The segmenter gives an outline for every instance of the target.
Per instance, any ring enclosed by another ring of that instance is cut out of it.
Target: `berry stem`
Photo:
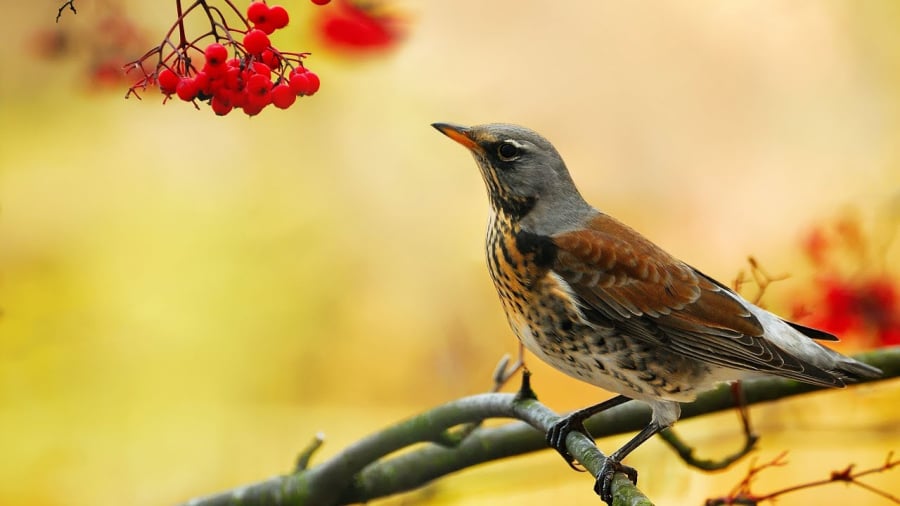
[[[184,24],[184,15],[181,0],[176,0],[176,8],[178,17],[177,20],[177,24],[179,28],[179,33],[181,44],[179,44],[183,46],[187,43],[187,39]]]

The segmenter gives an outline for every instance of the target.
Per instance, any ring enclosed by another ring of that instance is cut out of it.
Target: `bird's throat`
[[[537,198],[533,197],[525,197],[509,195],[510,194],[502,195],[491,191],[490,196],[491,206],[496,214],[502,214],[511,219],[517,221],[525,217],[535,206],[537,202]]]

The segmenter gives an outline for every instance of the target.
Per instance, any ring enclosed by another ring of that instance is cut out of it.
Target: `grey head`
[[[534,131],[517,125],[498,123],[467,127],[446,123],[435,123],[431,125],[471,151],[481,171],[493,210],[498,213],[502,213],[515,220],[551,225],[558,230],[563,224],[549,224],[546,220],[572,222],[595,211],[583,200],[558,152],[549,141]]]

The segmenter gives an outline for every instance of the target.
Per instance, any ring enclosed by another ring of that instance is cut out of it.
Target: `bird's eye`
[[[500,144],[497,149],[498,155],[501,160],[506,161],[510,161],[516,158],[520,155],[520,151],[518,147],[511,142],[507,141]]]

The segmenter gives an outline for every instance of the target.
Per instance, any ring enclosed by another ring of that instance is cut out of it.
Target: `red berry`
[[[289,21],[289,15],[286,9],[283,6],[277,5],[270,8],[269,12],[268,21],[275,29],[281,29],[288,25]]]
[[[277,28],[270,22],[272,21],[268,21],[254,24],[252,28],[260,30],[267,34],[272,34]]]
[[[325,5],[329,3],[331,1],[329,0],[312,0],[312,4],[313,3],[317,5]]]
[[[900,345],[900,325],[896,325],[889,327],[881,327],[878,332],[880,344],[883,346],[891,346]]]
[[[313,95],[319,90],[320,86],[320,80],[317,74],[312,72],[308,72],[304,74],[310,82],[309,90],[306,95]]]
[[[320,81],[318,77],[315,73],[307,71],[302,73],[296,73],[291,76],[289,83],[292,90],[298,95],[312,95],[316,93],[320,86]]]
[[[326,12],[319,23],[317,28],[324,42],[335,50],[344,51],[371,51],[386,50],[395,46],[400,39],[402,33],[396,22],[398,18],[385,14],[380,14],[373,10],[348,2],[345,9],[333,12]]]
[[[273,88],[271,94],[272,104],[281,109],[288,109],[296,100],[297,94],[293,91],[289,85],[285,84],[279,84]]]
[[[212,97],[210,104],[216,115],[223,116],[229,113],[233,108],[233,104],[226,98],[222,95],[218,94]]]
[[[210,96],[218,94],[224,89],[224,79],[220,78],[210,79],[207,85],[201,89],[205,95]]]
[[[236,67],[231,67],[226,73],[223,77],[223,87],[230,90],[238,90],[243,88],[243,83],[241,77],[241,70]]]
[[[256,115],[268,104],[257,103],[252,101],[248,101],[248,102],[244,104],[242,108],[246,115],[251,116],[251,117]]]
[[[211,65],[207,62],[200,71],[211,77],[219,77],[223,75],[227,69],[227,65]]]
[[[228,52],[224,45],[217,43],[212,43],[207,46],[205,53],[206,64],[212,66],[220,66],[227,60]]]
[[[247,9],[247,17],[250,22],[256,24],[261,23],[265,23],[269,15],[270,9],[263,1],[255,1],[250,4]]]
[[[269,78],[261,74],[254,74],[247,79],[246,89],[251,98],[260,97],[270,93],[272,87],[272,83]]]
[[[209,75],[203,71],[196,73],[194,79],[195,83],[197,87],[198,93],[202,93],[206,95],[210,95],[210,86],[211,80]]]
[[[180,81],[176,87],[176,92],[179,98],[184,101],[191,101],[195,99],[199,90],[195,78],[185,78],[180,80]]]
[[[263,62],[257,61],[252,64],[252,73],[264,75],[267,79],[271,80],[271,68]]]
[[[274,50],[268,49],[264,50],[260,56],[260,61],[265,64],[270,68],[276,68],[280,67],[281,58]]]
[[[252,55],[259,55],[266,49],[270,47],[271,43],[267,34],[263,31],[259,29],[252,29],[243,37],[243,44],[246,51]]]
[[[158,73],[157,81],[161,91],[166,95],[170,95],[176,92],[177,86],[180,80],[180,78],[173,70],[166,68]]]
[[[246,90],[233,90],[228,92],[230,99],[229,99],[231,103],[235,108],[239,108],[246,104],[248,100],[248,95]]]

